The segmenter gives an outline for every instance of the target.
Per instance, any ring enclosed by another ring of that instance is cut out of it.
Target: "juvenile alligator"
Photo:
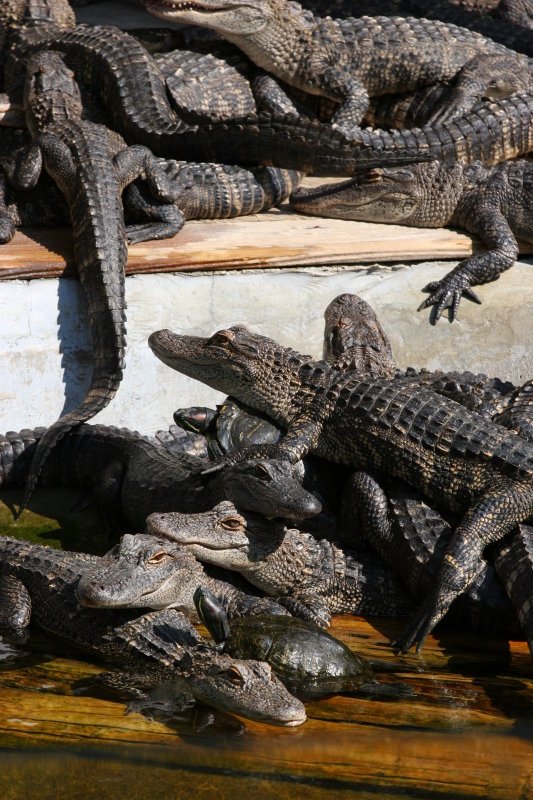
[[[125,188],[123,198],[124,208],[127,224],[126,233],[129,243],[143,241],[148,235],[150,239],[166,238],[178,234],[187,219],[224,219],[243,215],[259,213],[283,202],[298,185],[303,173],[270,167],[247,169],[235,166],[218,164],[203,164],[169,161],[160,163],[158,167],[172,186],[174,203],[156,203],[152,193],[146,190],[143,182],[136,182]],[[31,192],[16,191],[0,174],[0,243],[9,242],[19,226],[52,227],[68,224],[70,220],[68,209],[62,195],[51,182],[41,180]]]
[[[328,540],[317,540],[309,534],[237,509],[228,500],[205,513],[188,515],[174,513],[150,515],[147,521],[148,530],[155,535],[174,539],[193,553],[196,558],[218,567],[237,571],[251,583],[290,609],[294,614],[324,626],[329,625],[329,613],[348,613],[404,616],[414,605],[414,598],[421,598],[427,593],[436,577],[443,553],[452,532],[450,524],[405,487],[388,487],[386,495],[369,476],[358,474],[361,492],[358,496],[358,526],[353,541],[357,549],[343,548]],[[476,575],[465,594],[453,606],[449,616],[455,626],[507,636],[520,636],[521,627],[510,601],[492,565],[481,559]],[[531,633],[531,614],[527,614],[526,595],[512,571],[512,556],[502,559],[509,586],[521,597],[517,609],[526,611]],[[359,546],[365,541],[371,542],[379,557]],[[503,552],[502,542],[494,547]],[[521,578],[523,584],[526,573],[523,568]]]
[[[219,331],[207,339],[160,331],[152,334],[148,344],[164,363],[221,391],[232,393],[236,398],[265,413],[288,431],[278,444],[251,449],[253,453],[287,458],[295,463],[310,451],[327,459],[360,470],[401,478],[438,506],[462,516],[451,539],[435,584],[400,640],[403,651],[416,642],[419,650],[428,634],[445,614],[454,598],[463,592],[476,574],[478,560],[487,545],[498,540],[533,513],[533,445],[520,436],[491,423],[436,393],[410,386],[396,386],[393,380],[364,378],[334,371],[324,362],[316,362],[265,337],[250,333],[243,325]],[[250,455],[245,451],[224,457],[218,465]]]
[[[369,553],[344,552],[328,539],[318,540],[312,535],[236,509],[234,504],[226,501],[205,512],[197,514],[166,513],[149,515],[146,528],[151,535],[170,538],[185,546],[195,557],[204,562],[238,572],[252,584],[281,603],[292,613],[324,627],[329,627],[331,613],[375,614],[380,615],[405,615],[413,610],[413,602],[391,570],[387,569],[379,558]]]
[[[423,289],[431,295],[420,305],[419,310],[433,306],[435,319],[439,320],[445,308],[449,308],[450,321],[454,320],[462,295],[477,303],[481,303],[471,286],[496,280],[502,272],[510,268],[518,256],[517,237],[533,243],[533,226],[531,219],[533,208],[533,167],[529,161],[519,160],[487,168],[478,163],[467,166],[457,164],[449,168],[436,162],[413,165],[409,168],[373,170],[350,182],[296,191],[291,200],[293,209],[315,215],[423,227],[440,227],[448,225],[465,229],[479,236],[490,249],[464,260],[441,280],[429,284]]]
[[[360,169],[438,158],[448,162],[482,160],[486,163],[493,163],[522,154],[533,147],[533,129],[529,123],[533,109],[533,97],[526,92],[491,103],[484,103],[465,117],[449,123],[426,127],[419,130],[385,132],[360,129],[357,141],[350,141],[329,125],[293,114],[259,113],[243,120],[195,124],[186,123],[169,104],[164,77],[151,56],[133,37],[115,28],[81,25],[50,38],[49,45],[62,52],[80,80],[97,92],[116,127],[128,141],[148,145],[156,154],[169,158],[257,165],[274,163],[285,168],[325,174],[349,175]]]
[[[286,610],[272,600],[247,594],[226,581],[210,576],[190,551],[169,540],[145,534],[125,534],[117,544],[82,575],[76,590],[77,597],[82,606],[96,608],[140,608],[149,609],[176,608],[187,613],[189,619],[197,617],[193,595],[199,585],[207,587],[223,604],[230,617],[252,614],[286,614]]]
[[[176,0],[145,0],[148,10],[165,19],[208,27],[238,46],[257,65],[284,82],[306,92],[331,98],[340,104],[333,117],[333,124],[348,137],[361,122],[367,110],[370,96],[417,89],[422,86],[455,79],[455,83],[443,108],[432,116],[432,122],[444,122],[470,111],[478,100],[492,93],[500,95],[527,89],[530,83],[530,68],[526,58],[480,35],[450,24],[423,19],[392,17],[368,17],[339,20],[317,17],[296,3],[283,0],[246,0],[230,3],[225,0],[205,0],[183,3]]]
[[[199,474],[207,462],[193,456],[169,452],[166,446],[126,429],[84,424],[68,433],[52,451],[43,468],[42,480],[45,485],[79,486],[90,491],[91,497],[103,510],[107,519],[116,513],[118,526],[142,531],[148,514],[154,511],[207,509],[227,496],[242,506],[270,516],[307,517],[320,512],[320,503],[293,478],[289,463],[260,459],[241,464],[216,476],[207,477]],[[26,480],[38,442],[45,429],[11,432],[0,438],[0,485],[4,488],[23,485]]]
[[[303,705],[292,697],[264,664],[252,661],[237,661],[218,653],[207,645],[184,616],[175,610],[169,609],[137,617],[131,612],[80,609],[75,591],[79,579],[87,569],[96,565],[98,557],[66,552],[5,537],[0,537],[0,587],[7,580],[19,590],[10,592],[10,604],[6,604],[6,592],[1,592],[4,622],[18,618],[18,599],[29,611],[25,616],[43,630],[69,646],[78,648],[102,660],[150,675],[155,683],[174,682],[184,697],[207,703],[223,710],[274,724],[297,725],[306,720]]]
[[[17,189],[27,189],[36,185],[43,167],[54,180],[65,197],[72,222],[74,255],[80,281],[86,298],[93,341],[94,366],[91,384],[84,401],[53,424],[41,439],[35,454],[19,515],[31,495],[46,458],[59,439],[69,430],[92,417],[109,403],[117,390],[122,377],[125,347],[125,310],[124,273],[127,256],[126,236],[120,192],[133,180],[144,172],[154,194],[161,200],[172,200],[172,190],[158,159],[145,147],[127,147],[124,141],[106,128],[81,119],[82,107],[78,87],[59,54],[46,50],[35,55],[28,61],[24,94],[27,125],[33,139],[31,146],[17,155],[13,162],[3,165],[11,181]],[[161,235],[162,222],[135,231],[136,241]]]

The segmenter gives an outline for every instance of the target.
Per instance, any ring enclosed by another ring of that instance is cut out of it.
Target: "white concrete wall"
[[[124,380],[114,400],[95,420],[106,424],[125,425],[148,433],[172,423],[172,412],[179,406],[215,404],[217,393],[167,368],[154,357],[146,344],[151,331],[164,327],[205,336],[224,326],[240,323],[314,356],[321,355],[324,308],[334,296],[345,291],[358,293],[374,306],[390,339],[399,365],[467,369],[521,382],[533,375],[533,265],[519,263],[496,282],[477,288],[484,305],[478,306],[463,300],[459,310],[459,320],[451,325],[443,318],[435,327],[428,325],[428,312],[415,313],[423,296],[419,289],[452,268],[452,262],[372,268],[317,268],[199,274],[167,274],[134,276],[127,279],[128,324],[128,347]],[[62,411],[74,406],[84,395],[91,375],[91,345],[86,314],[77,282],[72,279],[3,282],[0,287],[0,432],[52,423]]]

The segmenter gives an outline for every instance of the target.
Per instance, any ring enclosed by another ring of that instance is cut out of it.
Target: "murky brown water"
[[[149,720],[137,712],[127,713],[125,703],[86,687],[101,666],[81,660],[75,652],[60,651],[38,631],[23,645],[0,644],[0,800],[15,798],[123,798],[220,798],[256,797],[267,798],[404,798],[499,798],[511,800],[533,798],[533,675],[526,643],[490,640],[486,637],[443,630],[427,644],[422,658],[413,655],[397,658],[387,644],[402,628],[402,621],[337,617],[331,630],[361,654],[401,664],[401,678],[417,692],[415,698],[398,701],[372,700],[339,695],[307,704],[308,720],[300,729],[285,730],[238,719],[200,708],[180,717]],[[1,532],[57,546],[103,552],[110,546],[96,516],[64,513],[57,523],[52,508],[68,509],[75,495],[40,492],[33,507],[35,514],[23,515],[24,525],[13,526],[8,507],[0,508]],[[9,504],[16,497],[3,493]]]

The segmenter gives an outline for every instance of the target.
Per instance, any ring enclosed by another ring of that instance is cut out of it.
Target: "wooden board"
[[[163,272],[264,268],[268,267],[380,263],[463,258],[480,249],[478,241],[465,234],[447,229],[422,229],[311,217],[296,214],[283,207],[258,215],[227,220],[190,221],[173,239],[140,243],[129,248],[127,274]],[[27,230],[17,233],[12,241],[1,248],[0,279],[53,277],[74,271],[70,230]],[[523,244],[520,253],[533,253],[533,245]]]

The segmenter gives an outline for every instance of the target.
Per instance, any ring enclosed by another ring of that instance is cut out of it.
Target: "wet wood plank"
[[[225,773],[266,780],[275,776],[281,783],[279,797],[288,796],[295,777],[342,791],[373,787],[373,792],[424,790],[431,796],[496,798],[529,797],[524,791],[533,778],[533,743],[514,734],[528,705],[533,685],[529,675],[529,656],[523,643],[502,644],[494,650],[482,637],[447,634],[440,640],[430,637],[422,660],[415,656],[402,657],[401,678],[415,689],[417,697],[392,703],[341,695],[307,704],[309,720],[299,730],[284,730],[245,721],[243,730],[220,718],[216,727],[194,731],[194,721],[149,721],[138,713],[126,714],[123,703],[73,693],[71,682],[90,677],[100,668],[75,660],[48,656],[41,640],[37,658],[21,668],[4,664],[0,670],[0,745],[67,748],[74,746],[109,748],[142,746],[162,768],[168,760],[207,775],[222,768]],[[387,641],[401,630],[401,621],[367,620],[356,617],[337,617],[331,631],[362,653],[395,661]],[[468,673],[487,665],[484,656],[492,651],[494,671],[479,677]],[[509,696],[515,696],[514,705],[509,706]],[[219,785],[213,777],[212,792]]]

